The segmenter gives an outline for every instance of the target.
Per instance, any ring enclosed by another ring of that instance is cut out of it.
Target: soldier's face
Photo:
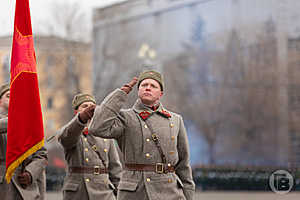
[[[91,105],[96,105],[92,102],[85,102],[81,104],[76,111],[76,112],[80,112],[87,108],[87,107]]]
[[[0,107],[1,107],[6,110],[8,110],[9,105],[10,91],[8,91],[5,93],[4,94],[0,99]]]
[[[152,106],[158,103],[163,94],[163,93],[161,90],[160,84],[156,81],[152,79],[146,79],[142,81],[138,89],[138,95],[141,100],[145,105]]]

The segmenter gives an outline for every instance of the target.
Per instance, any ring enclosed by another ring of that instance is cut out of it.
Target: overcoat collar
[[[154,111],[150,108],[143,104],[140,99],[139,100],[138,98],[133,107],[133,110],[144,120],[145,120],[149,117],[154,113],[156,112],[162,116],[168,118],[172,117],[171,116],[171,115],[168,111],[164,109],[163,105],[160,103],[159,102],[159,107]]]

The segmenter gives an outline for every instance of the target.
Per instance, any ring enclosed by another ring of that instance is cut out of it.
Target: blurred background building
[[[35,36],[35,46],[37,61],[41,101],[44,120],[45,134],[47,137],[52,135],[74,115],[71,105],[73,97],[76,93],[83,92],[91,93],[92,91],[91,71],[92,67],[90,43],[76,42],[53,36]],[[0,72],[0,82],[9,82],[10,78],[10,58],[12,38],[10,37],[0,37],[0,66],[2,70]]]
[[[67,40],[59,37],[51,36],[35,36],[34,38],[37,61],[37,65],[40,93],[43,116],[45,133],[45,137],[47,138],[55,134],[57,130],[69,121],[74,115],[71,105],[72,100],[74,95],[80,92],[92,93],[92,82],[90,77],[92,72],[91,48],[90,43],[79,42]],[[0,83],[9,82],[10,76],[10,58],[12,39],[9,35],[9,37],[0,37]],[[61,149],[57,146],[56,142],[50,143],[45,143],[51,153],[49,157],[49,164],[64,167],[64,158]]]

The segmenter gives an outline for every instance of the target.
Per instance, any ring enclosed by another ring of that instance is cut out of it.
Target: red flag
[[[22,162],[24,160],[39,149],[44,145],[44,136],[42,116],[39,93],[35,54],[33,40],[30,15],[29,0],[16,0],[15,18],[12,50],[11,63],[10,99],[8,113],[8,128],[7,141],[6,164],[6,180],[9,183],[15,170]]]

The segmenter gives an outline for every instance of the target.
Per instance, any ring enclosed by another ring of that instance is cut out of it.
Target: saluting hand
[[[79,118],[81,122],[86,123],[93,117],[94,111],[96,107],[96,105],[90,105],[83,110],[84,111],[79,112]]]
[[[121,89],[122,90],[128,94],[129,94],[129,93],[132,89],[133,86],[137,83],[138,79],[137,77],[134,77],[129,83],[122,86]]]
[[[31,174],[27,171],[20,173],[17,177],[18,181],[23,188],[25,188],[23,189],[27,188],[30,184],[31,186],[32,180]]]

